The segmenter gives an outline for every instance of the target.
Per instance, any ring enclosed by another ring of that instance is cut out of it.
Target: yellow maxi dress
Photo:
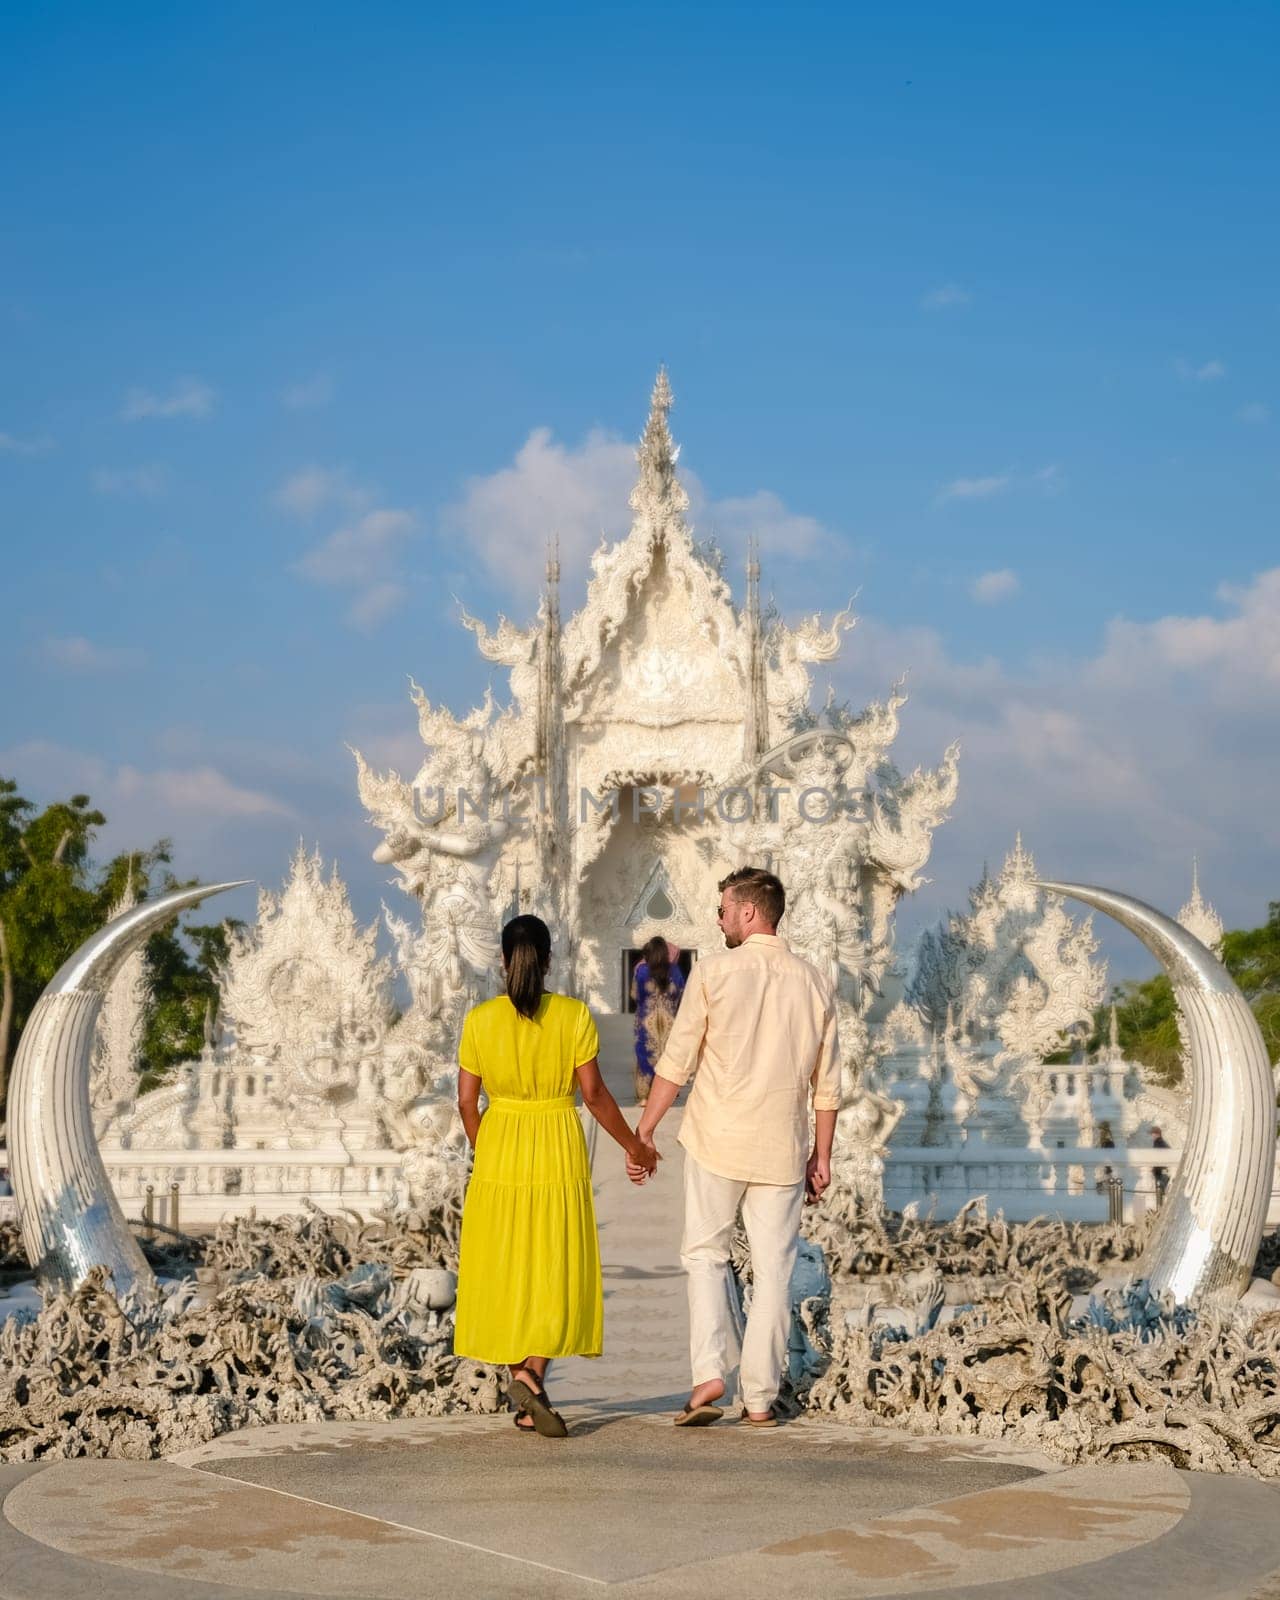
[[[567,996],[545,993],[534,1019],[522,1017],[505,994],[475,1007],[465,1017],[459,1051],[460,1067],[480,1077],[489,1103],[482,1118],[463,1212],[454,1341],[455,1354],[496,1364],[510,1364],[529,1356],[601,1355],[603,1328],[603,1301],[599,1248],[586,1143],[575,1105],[575,1070],[598,1055],[597,1027],[585,1003]]]

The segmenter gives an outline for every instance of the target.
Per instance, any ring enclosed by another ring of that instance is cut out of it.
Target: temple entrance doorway
[[[631,986],[635,968],[643,957],[643,951],[640,947],[621,950],[621,973],[620,1010],[632,1014],[637,1010],[636,1003],[632,996]],[[696,949],[681,949],[677,964],[687,981],[698,953]]]

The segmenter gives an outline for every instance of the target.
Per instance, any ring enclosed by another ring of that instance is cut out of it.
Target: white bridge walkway
[[[577,1359],[554,1365],[548,1385],[554,1402],[631,1410],[668,1409],[686,1397],[689,1385],[687,1308],[684,1276],[678,1259],[682,1212],[682,1151],[676,1141],[682,1113],[677,1105],[659,1128],[658,1143],[663,1158],[655,1178],[638,1188],[626,1178],[622,1150],[583,1112],[593,1163],[605,1293],[605,1354],[598,1360]],[[626,1015],[599,1017],[602,1074],[632,1127],[638,1118],[632,1074],[632,1019]]]

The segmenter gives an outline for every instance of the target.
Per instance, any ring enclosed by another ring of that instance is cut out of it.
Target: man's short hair
[[[732,872],[718,883],[720,893],[730,889],[739,899],[755,905],[763,920],[775,928],[784,914],[786,899],[784,886],[776,875],[764,869],[755,867],[742,867]]]

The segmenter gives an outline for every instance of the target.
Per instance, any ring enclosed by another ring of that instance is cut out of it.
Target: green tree
[[[18,793],[15,781],[0,777],[0,1094],[7,1090],[8,1073],[17,1038],[39,994],[64,960],[102,921],[98,897],[88,880],[88,850],[94,831],[106,818],[91,807],[88,796],[78,795],[40,810]]]
[[[1172,987],[1164,973],[1146,980],[1118,982],[1110,1000],[1116,1005],[1119,1042],[1127,1058],[1146,1065],[1154,1082],[1166,1087],[1176,1086],[1182,1079],[1181,1039]],[[1273,1066],[1280,1058],[1280,901],[1270,902],[1267,922],[1257,929],[1228,931],[1223,937],[1222,960],[1249,1002],[1260,1027]],[[1109,1005],[1095,1012],[1095,1030],[1088,1047],[1096,1051],[1109,1036]]]
[[[153,992],[142,1044],[143,1065],[139,1086],[141,1092],[164,1082],[173,1066],[198,1054],[203,1044],[206,1021],[216,1019],[218,997],[217,970],[227,957],[230,930],[243,925],[233,918],[224,924],[187,926],[179,932],[176,922],[152,937],[146,948]],[[184,938],[194,946],[194,953],[188,952]]]
[[[1280,1057],[1280,900],[1269,903],[1267,923],[1257,929],[1226,933],[1223,943],[1223,960],[1250,1002],[1268,1048],[1273,1065]]]

